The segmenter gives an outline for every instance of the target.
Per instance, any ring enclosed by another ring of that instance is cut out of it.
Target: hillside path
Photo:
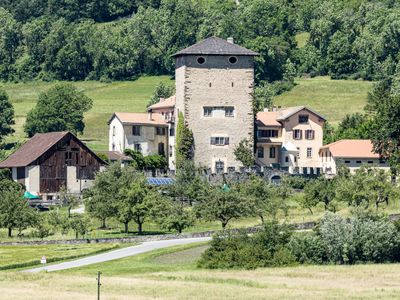
[[[156,241],[144,242],[142,244],[115,250],[96,255],[90,256],[75,260],[42,267],[39,267],[22,271],[23,272],[36,273],[41,271],[45,271],[50,272],[63,270],[73,268],[80,267],[92,264],[104,262],[127,257],[136,255],[159,249],[165,248],[173,246],[183,245],[192,243],[210,241],[212,237],[202,237],[198,238],[191,238],[177,239]]]

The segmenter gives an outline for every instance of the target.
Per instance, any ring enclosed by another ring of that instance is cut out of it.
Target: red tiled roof
[[[52,132],[50,133],[44,133],[36,134],[24,144],[14,153],[7,158],[6,160],[0,163],[0,168],[23,167],[28,166],[42,155],[47,151],[55,144],[70,132]]]
[[[303,110],[306,110],[324,120],[325,120],[325,118],[319,114],[315,112],[304,106],[296,106],[298,107],[279,108],[275,111],[259,112],[257,114],[257,121],[262,123],[263,125],[268,126],[281,126],[281,123],[278,121],[283,121],[287,119],[297,113]]]
[[[321,149],[329,149],[333,157],[357,158],[379,158],[379,154],[373,152],[373,145],[371,140],[340,140],[333,143],[321,147]]]
[[[169,108],[173,108],[175,105],[176,99],[175,95],[161,101],[148,107],[148,109],[154,109]]]
[[[161,114],[157,113],[151,113],[153,114],[145,113],[123,113],[117,112],[115,113],[114,113],[109,122],[110,123],[113,118],[116,117],[124,124],[128,124],[132,125],[136,124],[141,125],[154,125],[167,126],[167,123],[165,119]],[[150,116],[151,114],[151,118],[150,120]]]

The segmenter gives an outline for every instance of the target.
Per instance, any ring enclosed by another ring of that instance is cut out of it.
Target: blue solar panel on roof
[[[148,179],[147,177],[148,184],[153,185],[170,185],[174,183],[174,180],[171,178],[163,178],[149,177]]]

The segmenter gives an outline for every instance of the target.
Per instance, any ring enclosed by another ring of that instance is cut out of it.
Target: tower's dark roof
[[[255,56],[260,55],[253,51],[240,46],[217,37],[211,37],[206,39],[184,49],[178,52],[173,55],[175,57],[183,55],[234,55],[251,56]]]

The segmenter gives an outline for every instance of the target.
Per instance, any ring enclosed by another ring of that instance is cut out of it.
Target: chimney
[[[148,112],[149,121],[152,121],[152,111],[151,108]]]
[[[233,37],[228,37],[227,40],[228,43],[234,44],[234,40]]]
[[[164,97],[160,97],[159,103],[160,102],[161,102],[165,101],[165,98]]]

